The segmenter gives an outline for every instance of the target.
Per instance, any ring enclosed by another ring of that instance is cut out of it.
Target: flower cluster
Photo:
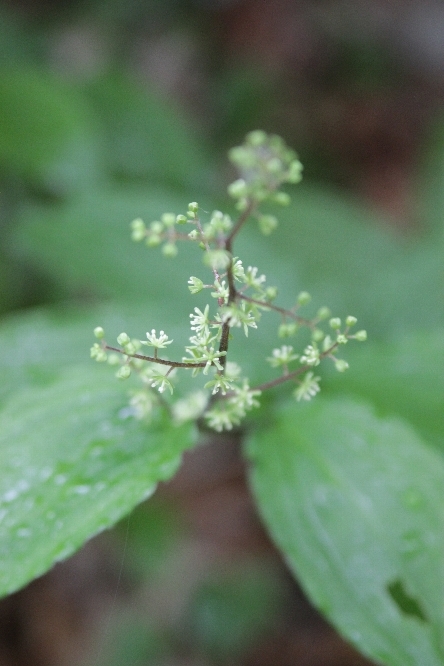
[[[187,287],[192,295],[209,290],[210,302],[201,310],[196,306],[190,316],[190,337],[181,360],[170,360],[163,355],[173,342],[163,330],[150,329],[145,340],[134,339],[122,332],[117,338],[118,347],[107,345],[103,328],[97,327],[94,331],[97,341],[91,349],[91,358],[117,367],[115,376],[125,380],[132,374],[137,375],[143,387],[131,392],[129,413],[139,419],[152,418],[155,406],[167,408],[176,424],[191,419],[202,419],[216,431],[229,430],[240,424],[250,410],[259,405],[258,398],[263,391],[288,381],[296,385],[293,394],[297,401],[310,400],[319,390],[320,377],[312,371],[326,358],[331,359],[338,371],[343,372],[348,366],[346,361],[337,357],[338,350],[351,339],[362,341],[366,339],[366,331],[350,332],[356,324],[356,317],[348,316],[344,324],[325,307],[320,308],[314,318],[301,317],[300,310],[312,300],[307,291],[300,292],[290,310],[274,305],[278,289],[267,284],[266,277],[255,267],[245,265],[233,252],[234,239],[249,218],[255,217],[263,234],[269,234],[277,227],[276,217],[259,211],[263,201],[288,204],[288,194],[279,189],[282,184],[300,182],[302,167],[295,153],[278,137],[255,131],[247,135],[245,143],[229,152],[230,159],[238,168],[241,176],[227,188],[240,213],[237,221],[218,210],[211,213],[207,222],[201,220],[198,202],[190,202],[186,214],[166,213],[148,225],[138,218],[131,223],[131,237],[136,241],[144,240],[149,247],[161,245],[164,255],[171,257],[176,256],[178,240],[196,242],[203,252],[204,265],[211,269],[212,277],[206,284],[200,277],[190,276]],[[297,354],[289,343],[273,349],[267,361],[280,375],[261,385],[252,388],[238,365],[228,360],[229,346],[235,329],[239,328],[247,338],[250,331],[258,328],[262,312],[273,312],[279,316],[278,338],[294,338],[303,327],[309,330],[311,340]],[[176,371],[181,368],[191,370],[193,377],[202,374],[205,378],[203,388],[173,403],[166,396],[173,394]],[[143,345],[151,349],[151,355],[140,354]],[[191,230],[185,233],[177,228],[190,224]],[[328,327],[328,332],[323,329],[323,321]]]

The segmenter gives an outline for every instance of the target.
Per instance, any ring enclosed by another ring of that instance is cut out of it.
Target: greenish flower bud
[[[290,201],[291,201],[290,197],[287,193],[283,192],[276,192],[271,197],[274,202],[280,205],[284,206],[289,205]]]
[[[190,212],[197,213],[199,208],[198,203],[196,202],[192,202],[188,204],[188,211]]]
[[[248,208],[249,202],[247,198],[243,197],[236,202],[235,207],[237,211],[243,212]]]
[[[131,355],[135,354],[137,350],[136,349],[135,345],[131,342],[130,342],[124,346],[125,353],[129,354],[127,355]]]
[[[315,328],[312,333],[312,340],[316,342],[319,342],[323,340],[325,335],[323,331],[321,329],[317,328]]]
[[[302,306],[307,305],[311,300],[311,296],[308,292],[304,291],[300,292],[297,298],[297,303]]]
[[[161,220],[164,225],[169,228],[174,226],[176,219],[176,218],[175,214],[171,213],[165,213],[161,216]]]
[[[117,338],[117,342],[120,346],[124,346],[128,344],[130,341],[130,337],[124,332],[122,332]]]
[[[250,151],[242,146],[238,146],[229,150],[228,155],[230,161],[240,167],[250,167],[252,163],[252,156],[250,155]]]
[[[271,173],[275,174],[279,173],[282,169],[282,163],[280,159],[276,157],[269,160],[268,161],[266,165],[267,170]]]
[[[136,218],[138,219],[133,220],[130,226],[132,230],[131,237],[132,240],[137,242],[143,239],[146,233],[146,227],[144,223],[141,218]]]
[[[367,340],[367,331],[365,330],[359,330],[354,336],[350,336],[352,337],[358,341],[363,341]]]
[[[197,216],[196,215],[194,212],[189,210],[187,213],[188,221],[196,219]]]
[[[349,364],[345,360],[341,359],[337,359],[335,362],[335,367],[337,371],[342,372],[343,372],[349,368]]]
[[[278,333],[278,337],[283,338],[292,336],[298,331],[299,327],[297,323],[295,322],[284,322],[279,326]]]
[[[94,336],[98,339],[103,339],[105,334],[104,329],[101,327],[99,326],[94,329]]]
[[[142,241],[146,234],[146,232],[143,228],[143,230],[133,230],[131,233],[131,240],[135,241],[133,242],[137,242]]]
[[[357,318],[353,316],[347,316],[346,321],[346,323],[347,327],[351,327],[355,325],[357,322]]]
[[[110,366],[115,366],[119,365],[121,360],[121,356],[119,354],[113,353],[114,354],[109,354],[108,357],[107,361]]]
[[[299,160],[295,160],[290,163],[288,173],[286,179],[289,183],[295,184],[299,183],[302,179],[302,174],[303,166]]]
[[[98,362],[105,362],[107,359],[107,355],[106,353],[98,343],[96,343],[91,347],[90,352],[90,357],[94,359]]]
[[[206,250],[206,247],[204,243],[202,242],[201,241],[198,245],[200,249],[205,250]]]
[[[119,379],[127,379],[131,374],[131,369],[128,365],[124,365],[117,371],[115,376]]]
[[[245,197],[248,193],[248,187],[244,179],[238,179],[229,185],[227,189],[229,195],[233,198],[240,199],[238,198]]]
[[[162,240],[161,237],[156,234],[150,234],[146,239],[145,243],[147,247],[156,247],[160,244]]]
[[[160,234],[162,233],[164,229],[164,224],[163,226],[162,222],[156,220],[156,221],[151,222],[150,227],[149,227],[151,232],[155,234]]]
[[[328,335],[326,335],[325,339],[324,337],[322,348],[324,352],[325,352],[333,346],[333,342],[330,336]]]
[[[258,218],[258,222],[260,230],[263,235],[269,235],[276,229],[278,225],[278,221],[276,217],[272,215],[262,215]]]
[[[204,255],[204,262],[208,267],[218,269],[226,269],[230,261],[230,255],[225,250],[219,249],[221,250],[212,250]]]
[[[186,224],[188,221],[187,217],[185,215],[181,214],[176,216],[176,223],[179,224]]]
[[[131,222],[130,227],[133,231],[140,230],[144,231],[146,227],[142,219],[140,218],[136,218]]]
[[[271,301],[275,299],[277,296],[278,291],[276,287],[271,286],[266,288],[265,293],[265,298],[267,301]]]
[[[325,306],[319,309],[317,313],[317,319],[320,320],[324,320],[330,317],[331,316],[331,312],[329,308]]]
[[[197,229],[193,229],[188,235],[188,239],[189,238],[192,240],[196,240],[200,235]]]
[[[162,250],[163,255],[167,257],[173,258],[173,257],[177,256],[178,252],[177,246],[173,243],[169,242],[163,245]]]
[[[265,132],[261,130],[250,131],[246,136],[246,140],[250,145],[254,147],[258,147],[266,143],[267,136]]]
[[[339,329],[341,326],[341,319],[339,318],[331,318],[329,322],[330,327],[335,330]]]
[[[337,335],[336,342],[339,344],[345,344],[348,342],[348,338],[344,334],[340,333]]]

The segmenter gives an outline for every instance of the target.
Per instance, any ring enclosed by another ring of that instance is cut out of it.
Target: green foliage
[[[190,197],[198,196],[204,212],[222,207],[211,190],[214,169],[202,144],[177,114],[155,95],[138,87],[122,73],[69,85],[30,64],[22,53],[10,67],[11,50],[4,39],[1,51],[8,63],[0,82],[0,167],[5,224],[0,247],[2,308],[21,305],[13,294],[18,282],[26,283],[28,266],[49,285],[41,299],[53,305],[3,318],[0,329],[0,436],[1,594],[15,590],[81,546],[87,539],[118,521],[180,466],[181,452],[197,442],[193,429],[159,416],[149,424],[130,418],[126,384],[113,381],[102,367],[85,365],[91,330],[100,323],[112,339],[126,329],[139,340],[165,329],[170,340],[186,343],[190,310],[205,317],[204,274],[192,243],[182,246],[175,261],[127,241],[131,219],[158,220],[162,228],[133,225],[133,237],[151,228],[150,244],[160,243],[166,254],[175,254],[176,240],[160,238],[170,222],[160,220],[165,211],[193,219],[185,210]],[[391,665],[443,663],[442,571],[443,533],[439,493],[443,483],[442,376],[444,310],[441,297],[443,244],[442,151],[439,126],[428,151],[421,195],[425,235],[402,239],[387,231],[382,220],[336,192],[312,185],[299,186],[293,202],[279,212],[279,225],[272,237],[263,235],[276,227],[275,206],[265,205],[256,223],[246,227],[235,246],[245,268],[258,265],[277,289],[276,302],[293,304],[306,288],[314,298],[303,306],[308,320],[316,317],[318,305],[326,302],[343,321],[351,311],[369,331],[369,343],[347,347],[348,373],[323,372],[321,386],[335,401],[317,396],[316,367],[303,390],[314,398],[313,404],[279,408],[287,389],[278,386],[261,397],[263,408],[256,414],[262,430],[247,434],[253,487],[270,532],[313,601],[351,642],[376,660]],[[234,574],[225,593],[225,581],[210,582],[194,597],[191,622],[197,642],[216,658],[241,654],[246,639],[262,628],[267,605],[256,579],[238,582]],[[287,340],[293,322],[281,323],[277,353],[274,314],[264,309],[258,330],[248,324],[248,312],[230,311],[241,326],[229,353],[251,379],[251,386],[264,383],[296,354]],[[170,654],[163,637],[149,628],[152,648],[143,639],[146,627],[136,626],[128,649],[140,662]],[[231,154],[245,173],[231,191],[239,210],[245,205],[245,194],[264,194],[249,170],[249,152]],[[316,361],[310,331],[301,337],[302,354]],[[144,540],[134,546],[133,570],[143,570]],[[182,399],[192,381],[186,372],[176,390]],[[148,535],[156,532],[160,519],[147,520]],[[217,246],[209,264],[227,259]],[[227,619],[236,620],[230,637],[223,634]],[[212,622],[200,622],[209,608]],[[115,664],[125,659],[114,650]]]
[[[444,549],[444,524],[440,498],[444,480],[444,463],[441,457],[428,448],[414,432],[398,419],[378,419],[367,406],[344,400],[326,401],[320,398],[305,407],[288,406],[276,416],[271,427],[258,431],[248,439],[248,454],[252,463],[251,478],[253,489],[268,529],[311,598],[347,638],[366,654],[377,661],[392,666],[438,665],[444,661],[444,617],[442,599],[444,580],[442,557]]]
[[[122,389],[118,386],[110,386],[103,373],[96,369],[80,367],[65,372],[46,387],[29,388],[14,394],[2,409],[0,442],[2,472],[0,494],[2,498],[0,593],[4,595],[13,591],[48,569],[53,563],[69,556],[83,544],[85,540],[114,524],[137,504],[152,494],[158,481],[170,478],[180,465],[182,451],[195,443],[190,426],[174,427],[166,421],[153,422],[149,427],[129,418],[122,406]]]
[[[0,105],[1,111],[0,138],[0,175],[13,173],[57,191],[89,184],[96,175],[97,148],[93,132],[93,122],[84,99],[72,89],[52,76],[35,68],[10,66],[0,71]]]
[[[122,180],[149,181],[152,185],[155,181],[181,188],[207,187],[209,173],[208,166],[204,151],[182,116],[175,112],[171,104],[139,86],[120,72],[96,79],[85,87],[87,99],[91,101],[93,110],[100,114],[103,125],[104,162],[111,175]]]
[[[381,415],[399,415],[412,424],[428,442],[435,444],[444,452],[444,437],[442,417],[442,397],[444,393],[444,338],[442,329],[430,329],[403,334],[389,341],[373,342],[350,349],[350,370],[345,381],[332,372],[326,382],[327,390],[358,396],[370,401]]]

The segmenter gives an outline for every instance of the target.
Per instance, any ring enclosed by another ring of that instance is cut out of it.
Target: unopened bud
[[[130,337],[124,332],[123,332],[117,337],[117,341],[120,346],[124,346],[130,342]]]
[[[339,318],[331,318],[329,322],[330,327],[335,330],[339,329],[341,326],[341,319]]]
[[[178,252],[177,246],[173,243],[168,242],[170,243],[165,243],[162,248],[162,252],[164,256],[169,257],[171,258],[177,256]]]
[[[297,303],[302,306],[307,305],[311,300],[311,296],[308,292],[304,291],[300,292],[297,299]]]
[[[176,220],[176,216],[172,213],[164,213],[161,217],[162,222],[166,227],[170,227],[174,226]]]
[[[115,376],[119,379],[127,379],[131,374],[131,368],[127,365],[123,365],[125,366],[120,367]]]

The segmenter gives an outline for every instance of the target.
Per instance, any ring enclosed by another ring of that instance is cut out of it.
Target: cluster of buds
[[[300,310],[312,300],[308,292],[301,292],[290,310],[274,305],[278,289],[266,284],[266,278],[256,267],[244,266],[241,260],[233,255],[233,241],[250,216],[256,217],[262,232],[267,235],[277,227],[275,216],[261,214],[259,207],[266,200],[281,204],[288,204],[288,194],[279,189],[282,184],[300,182],[302,167],[295,153],[278,137],[257,131],[249,133],[244,144],[230,151],[230,159],[239,168],[240,178],[229,186],[228,192],[236,201],[239,217],[236,221],[220,211],[213,211],[205,223],[201,220],[198,202],[190,202],[186,214],[167,213],[147,226],[139,217],[130,224],[133,241],[145,241],[150,248],[163,243],[162,253],[171,257],[177,255],[177,240],[195,241],[204,253],[204,263],[212,272],[212,279],[207,283],[194,275],[188,279],[188,288],[192,295],[208,289],[212,300],[201,310],[196,306],[190,316],[191,335],[180,360],[170,360],[163,355],[173,342],[164,331],[153,329],[146,333],[146,340],[134,339],[122,332],[117,338],[118,347],[107,345],[102,327],[93,330],[97,341],[91,349],[91,358],[117,367],[116,375],[120,380],[136,373],[143,387],[132,392],[129,409],[136,418],[151,418],[155,404],[168,408],[176,423],[191,419],[204,419],[210,428],[220,431],[238,426],[250,410],[259,405],[258,398],[263,391],[285,382],[296,384],[293,394],[296,400],[311,400],[319,390],[320,377],[312,371],[325,359],[331,359],[338,371],[343,372],[348,366],[346,360],[336,358],[340,347],[352,339],[362,341],[366,339],[366,331],[350,332],[357,322],[354,316],[347,317],[344,324],[325,307],[319,309],[315,317],[310,319],[301,316]],[[229,345],[234,328],[240,328],[247,337],[250,330],[257,328],[263,311],[274,312],[279,316],[278,338],[292,338],[303,326],[310,331],[310,342],[297,354],[289,343],[273,349],[267,361],[280,375],[259,386],[252,387],[238,365],[228,360]],[[189,369],[195,377],[201,374],[207,378],[202,388],[185,398],[171,404],[163,395],[174,391],[174,375],[178,369]],[[178,230],[177,225],[192,225],[192,230],[186,233]],[[151,355],[140,354],[143,345],[153,350]]]

